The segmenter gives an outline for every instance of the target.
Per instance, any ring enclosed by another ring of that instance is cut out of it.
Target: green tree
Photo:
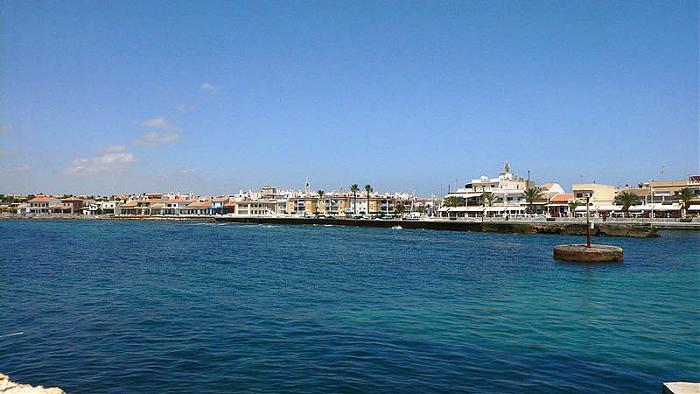
[[[524,195],[525,199],[528,204],[528,213],[533,214],[534,202],[542,198],[542,191],[540,187],[531,187],[533,188],[528,188],[524,190]]]
[[[354,184],[350,186],[350,190],[353,194],[353,214],[357,215],[357,195],[359,190],[359,186],[356,184]]]
[[[481,196],[482,205],[490,207],[494,204],[499,203],[503,201],[502,197],[497,196],[492,192],[484,192]]]
[[[569,201],[568,205],[573,218],[574,215],[575,217],[575,211],[577,207],[581,205],[581,203],[579,200],[575,199],[570,201]]]
[[[466,200],[464,197],[454,196],[449,196],[443,199],[443,206],[450,207],[454,207],[465,206],[466,204]]]
[[[371,186],[372,185],[367,184],[364,188],[366,192],[367,204],[367,213],[369,217],[371,213],[370,208],[370,194],[373,190]]]
[[[631,205],[637,205],[641,204],[640,198],[636,194],[629,192],[621,192],[615,197],[614,202],[617,206],[618,205],[622,206],[622,210],[624,213],[625,217],[628,217],[628,211]]]
[[[406,211],[406,210],[405,206],[401,203],[399,203],[395,205],[394,209],[396,213],[396,214],[400,215]]]
[[[678,193],[680,199],[682,203],[684,210],[684,215],[687,215],[690,205],[691,201],[695,196],[692,190],[691,189],[686,187],[686,188],[681,189]]]

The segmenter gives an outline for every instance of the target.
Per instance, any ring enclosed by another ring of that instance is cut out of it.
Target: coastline
[[[475,221],[434,219],[430,220],[375,219],[371,220],[336,218],[263,217],[211,216],[91,216],[75,215],[7,216],[0,217],[7,220],[100,220],[143,221],[176,221],[222,223],[259,224],[302,225],[389,228],[414,229],[445,231],[461,231],[507,233],[565,235],[586,235],[585,222],[572,221],[515,220],[509,221],[497,220]],[[636,222],[596,222],[592,232],[592,236],[603,236],[649,238],[658,237],[658,230],[677,230],[700,231],[700,223],[674,223],[670,226]]]

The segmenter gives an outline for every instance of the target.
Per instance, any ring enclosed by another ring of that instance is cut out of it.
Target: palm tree
[[[542,198],[542,191],[540,187],[531,187],[533,188],[528,188],[524,190],[524,195],[525,199],[528,204],[528,209],[531,214],[533,213],[533,206],[534,202]]]
[[[316,207],[316,212],[319,213],[321,201],[322,198],[325,193],[323,190],[318,190],[317,192],[319,197],[318,200],[317,209]]]
[[[637,205],[641,204],[640,198],[636,194],[629,192],[624,192],[624,191],[615,196],[614,203],[617,205],[621,205],[624,213],[625,217],[628,217],[628,213],[629,207],[633,205]]]
[[[357,194],[359,190],[359,186],[356,184],[354,184],[350,186],[350,190],[353,194],[353,212],[356,216],[357,212]]]
[[[682,189],[678,192],[681,202],[682,200],[684,211],[684,216],[687,215],[690,205],[691,200],[695,197],[693,191],[687,187]]]
[[[367,215],[370,216],[370,193],[372,192],[372,188],[371,185],[367,184],[364,188],[365,188],[367,201]]]
[[[575,218],[575,209],[582,204],[581,203],[579,200],[576,199],[569,201],[568,205],[573,218],[574,216]]]
[[[454,196],[447,196],[443,201],[443,206],[450,207],[458,207],[463,206],[466,204],[466,200],[464,197]]]
[[[485,207],[486,206],[490,207],[497,203],[502,202],[502,197],[497,196],[492,192],[484,192],[481,197],[482,203]]]

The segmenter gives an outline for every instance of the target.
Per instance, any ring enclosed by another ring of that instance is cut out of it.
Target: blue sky
[[[499,172],[503,161],[511,161],[514,172],[541,181],[559,181],[566,189],[579,180],[625,185],[662,177],[683,178],[698,171],[698,3],[694,1],[660,2],[432,2],[252,1],[220,2],[124,1],[114,2],[0,1],[0,192],[38,192],[111,193],[178,190],[220,194],[265,184],[301,188],[307,176],[315,187],[330,190],[353,183],[374,185],[377,190],[441,193],[449,184]]]

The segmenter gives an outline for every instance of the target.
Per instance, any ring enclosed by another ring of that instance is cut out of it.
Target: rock
[[[586,235],[586,223],[569,223],[564,226],[562,233],[568,235]],[[591,231],[591,235],[597,235],[597,229],[595,228]]]
[[[638,224],[634,225],[628,224],[604,224],[606,223],[598,225],[600,233],[609,236],[623,236],[627,237],[650,238],[658,236],[656,228],[650,225]]]
[[[662,389],[662,394],[696,394],[700,393],[700,383],[686,382],[668,382],[663,384]]]
[[[520,233],[527,234],[536,232],[535,228],[531,225],[527,223],[503,222],[486,222],[482,224],[482,231],[486,232],[509,233]]]
[[[46,388],[42,386],[37,386],[35,387],[28,384],[22,384],[10,381],[9,376],[0,373],[0,393],[5,394],[66,394],[62,389],[56,387]]]

